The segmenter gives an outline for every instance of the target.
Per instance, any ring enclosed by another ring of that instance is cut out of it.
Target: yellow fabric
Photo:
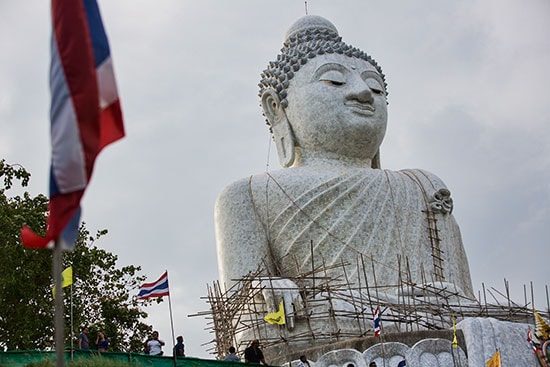
[[[498,349],[493,356],[486,362],[486,367],[501,367],[500,352]]]
[[[62,288],[64,288],[68,286],[73,284],[72,267],[68,267],[61,273],[62,277]],[[54,298],[55,298],[55,284],[52,289],[52,293]]]
[[[456,325],[454,316],[452,317],[453,329],[453,335],[452,348],[458,348],[458,344],[456,332]]]
[[[279,306],[279,310],[277,312],[271,313],[265,316],[264,319],[267,322],[271,324],[283,325],[286,323],[284,309],[283,301],[281,301]]]
[[[535,318],[535,335],[540,339],[544,340],[548,340],[550,337],[550,327],[541,316],[534,308],[533,311]]]
[[[72,267],[67,267],[62,273],[62,287],[64,288],[68,286],[73,284],[73,280]]]

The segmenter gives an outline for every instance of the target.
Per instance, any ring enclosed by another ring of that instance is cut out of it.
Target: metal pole
[[[74,338],[73,309],[73,286],[71,281],[70,290],[70,334],[71,338],[70,342],[71,350],[71,360],[73,360],[74,356]]]
[[[171,326],[172,339],[173,343],[172,345],[174,346],[172,349],[174,365],[174,367],[177,367],[177,356],[174,352],[175,342],[175,338],[173,320],[172,309],[170,293],[168,292],[169,309]],[[168,279],[168,273],[167,275],[167,281]]]
[[[62,260],[63,250],[60,243],[56,240],[53,252],[53,263],[52,267],[55,289],[56,289],[54,302],[55,306],[54,315],[55,338],[56,360],[56,367],[64,367],[64,333],[63,310],[63,300],[62,277]]]

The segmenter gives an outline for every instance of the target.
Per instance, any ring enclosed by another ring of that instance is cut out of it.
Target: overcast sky
[[[208,309],[206,286],[217,279],[213,210],[216,197],[225,185],[247,175],[280,168],[257,98],[259,74],[280,50],[283,35],[292,22],[306,13],[304,1],[215,0],[98,0],[111,47],[127,133],[124,139],[106,148],[97,160],[93,178],[83,201],[83,219],[92,231],[107,228],[110,233],[96,244],[119,256],[119,265],[137,264],[151,282],[168,269],[176,335],[184,335],[187,356],[211,358],[203,345],[214,338],[204,317],[187,317]],[[368,52],[383,67],[389,87],[389,119],[387,136],[380,151],[383,169],[424,168],[440,176],[450,188],[455,205],[454,214],[460,226],[476,293],[485,285],[504,291],[503,278],[507,278],[519,304],[523,302],[523,285],[533,281],[537,306],[546,308],[545,284],[550,284],[548,275],[550,211],[550,70],[550,4],[549,0],[375,1],[308,0],[308,13],[323,16],[333,22],[346,42]],[[0,158],[23,165],[32,175],[29,192],[48,194],[48,170],[50,158],[48,73],[49,67],[50,17],[49,2],[44,0],[0,1]],[[171,336],[168,302],[148,307],[148,320],[167,342],[166,350],[170,353]]]

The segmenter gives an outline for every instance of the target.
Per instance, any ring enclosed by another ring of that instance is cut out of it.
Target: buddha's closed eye
[[[320,75],[319,80],[324,83],[334,86],[342,86],[346,84],[346,79],[344,75],[340,72],[336,70],[330,70],[326,71]]]
[[[385,92],[384,91],[380,89],[372,87],[370,87],[371,90],[374,94],[381,95]]]
[[[341,86],[345,85],[345,82],[336,80],[325,79],[321,79],[321,81],[327,84],[334,86]]]

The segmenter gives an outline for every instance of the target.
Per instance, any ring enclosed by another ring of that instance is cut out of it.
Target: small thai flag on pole
[[[73,249],[77,238],[80,220],[80,201],[91,178],[96,157],[105,146],[123,137],[124,133],[123,121],[113,69],[109,46],[96,0],[52,0],[52,28],[50,79],[51,101],[50,111],[52,154],[50,172],[50,200],[46,234],[43,238],[24,225],[21,233],[21,239],[24,246],[30,248],[45,248],[53,241],[59,241],[62,248]]]
[[[373,319],[374,321],[374,335],[375,337],[379,337],[381,333],[381,328],[380,311],[378,305],[375,310]]]
[[[144,283],[141,287],[137,296],[138,299],[144,300],[150,298],[156,298],[165,296],[169,296],[168,274],[166,270],[161,277],[157,281],[150,283]]]

